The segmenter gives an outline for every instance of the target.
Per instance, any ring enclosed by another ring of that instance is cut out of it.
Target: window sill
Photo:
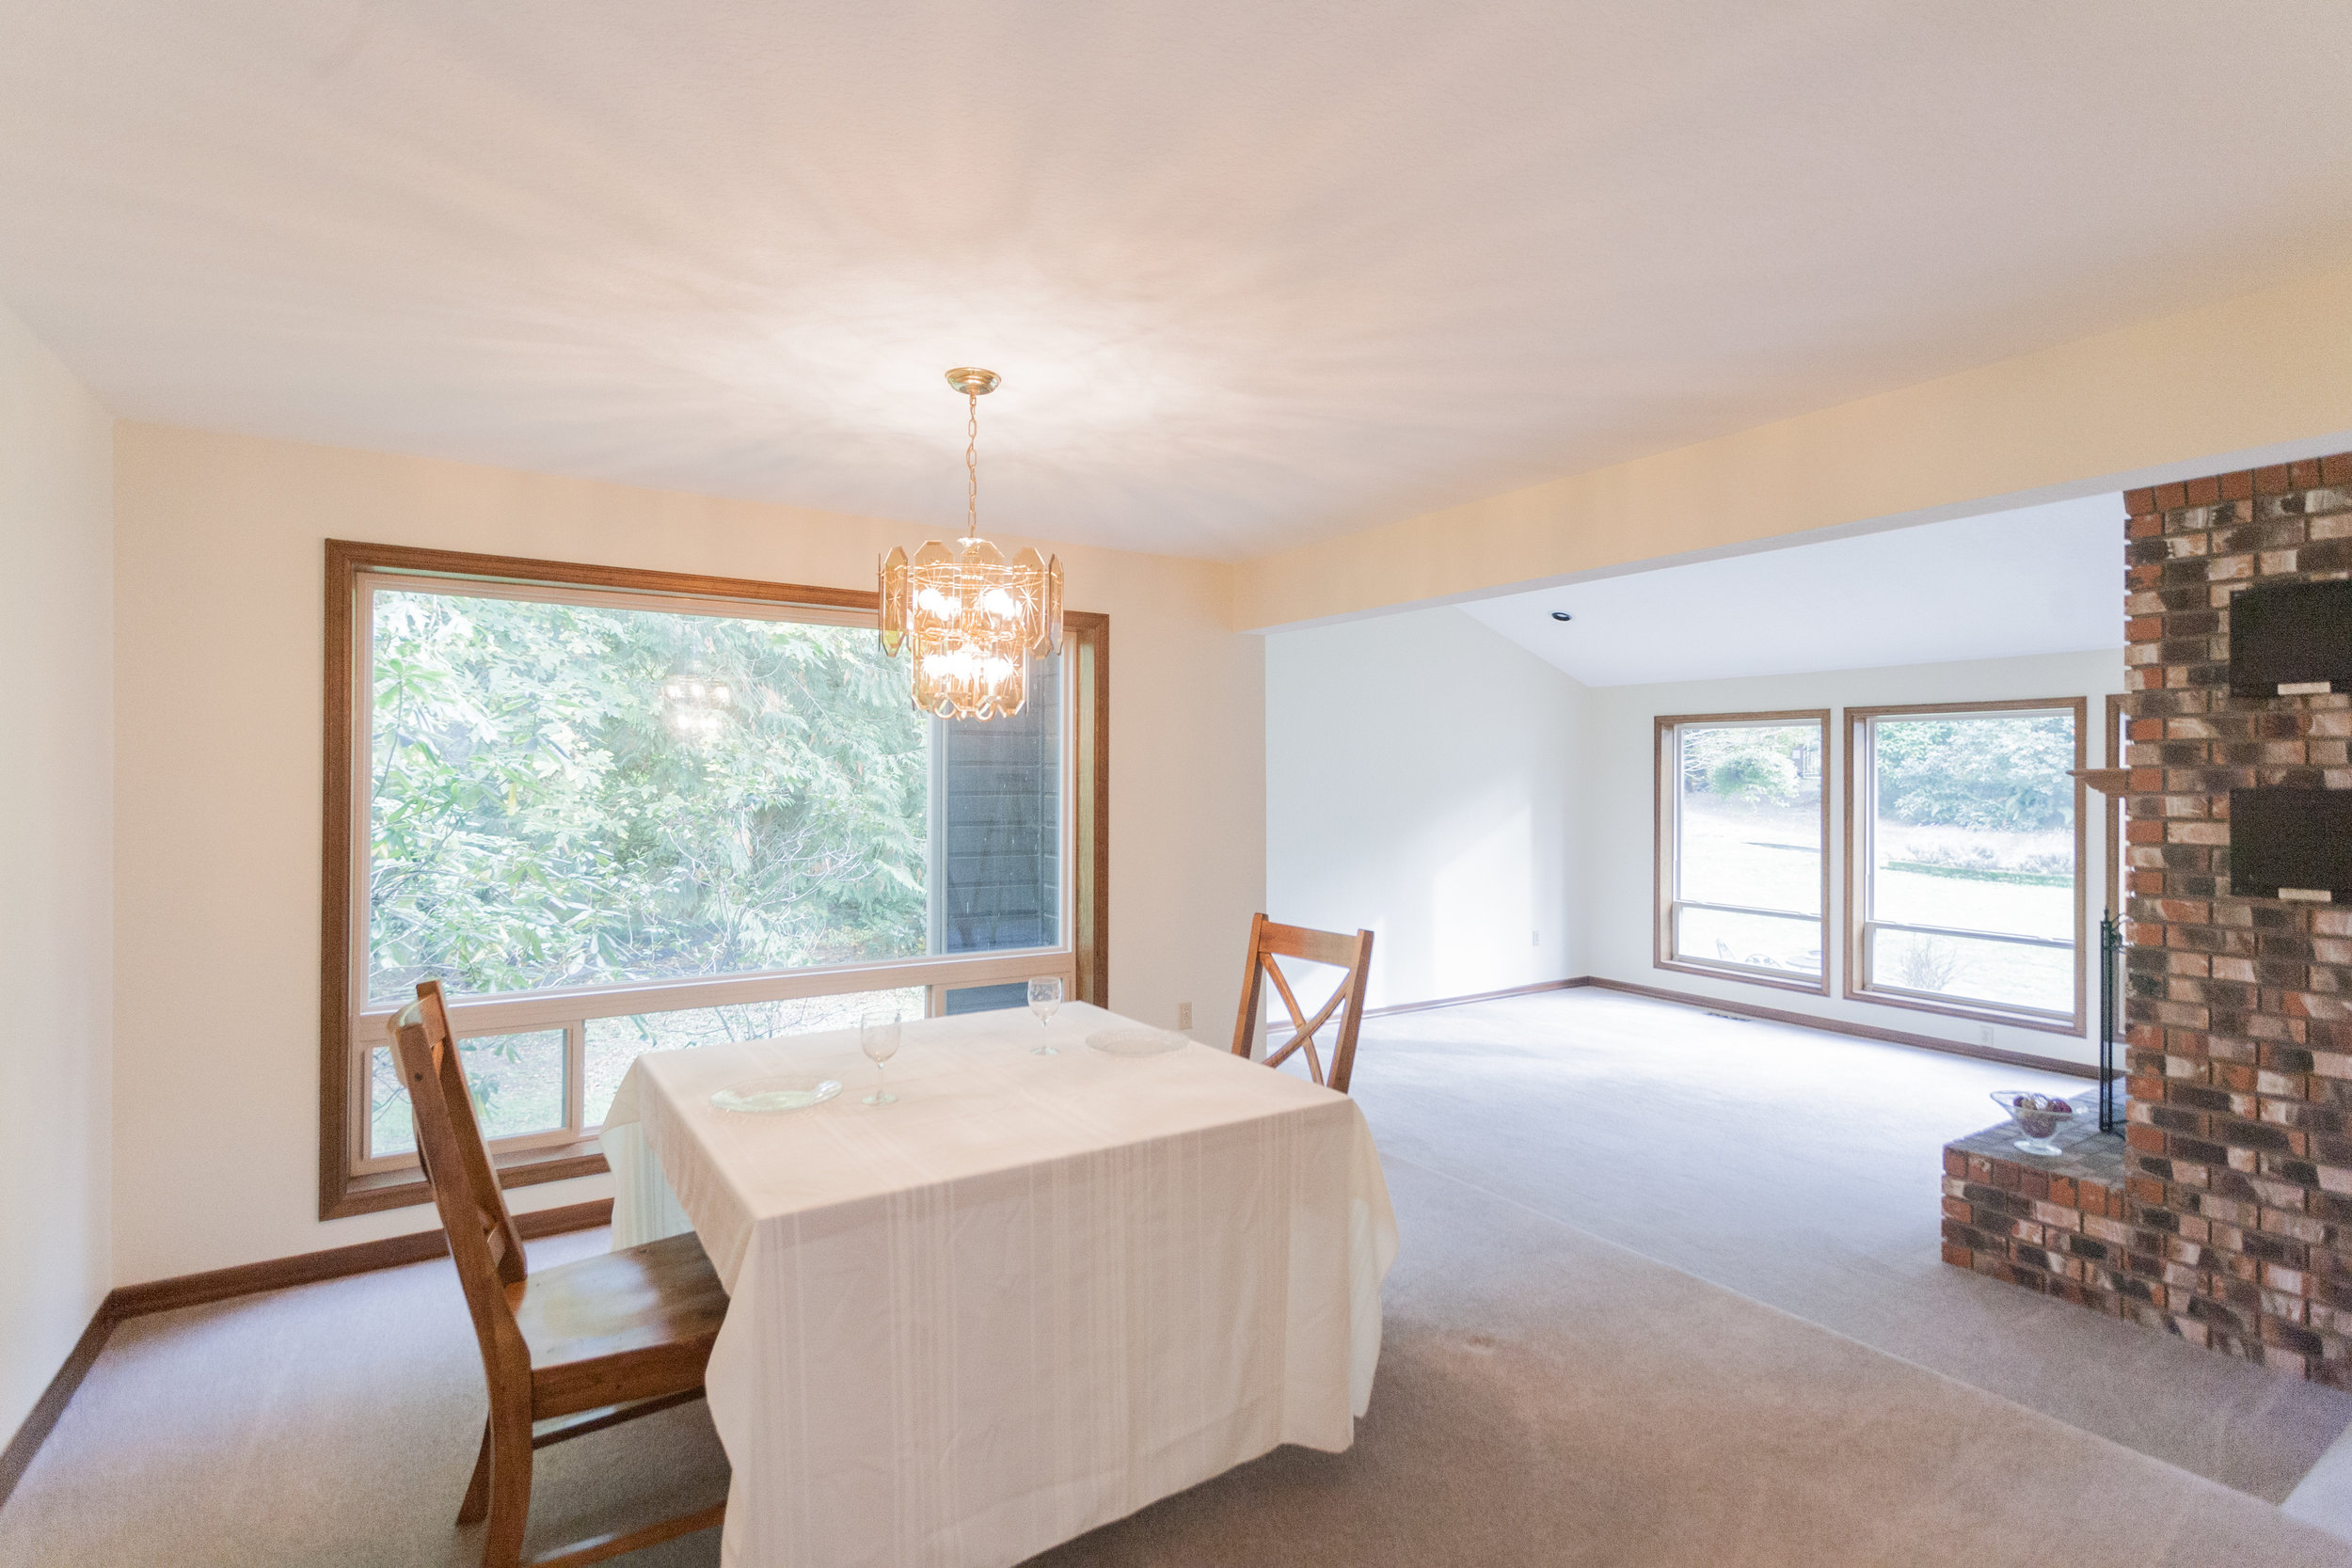
[[[501,1188],[506,1189],[607,1173],[610,1168],[597,1137],[592,1136],[573,1143],[493,1155],[493,1163]],[[432,1189],[418,1169],[403,1169],[344,1178],[340,1197],[321,1205],[320,1219],[326,1220],[432,1203]]]
[[[1830,990],[1826,974],[1817,979],[1774,976],[1741,968],[1709,965],[1686,959],[1654,960],[1654,968],[1674,973],[1727,980],[1802,994],[1827,996]]]
[[[2088,1024],[2085,1016],[2079,1010],[2072,1020],[2007,1010],[1989,1005],[1973,1006],[1963,1003],[1941,1003],[1910,996],[1851,987],[1845,991],[1845,1000],[1894,1007],[2008,1027],[2081,1037]]]

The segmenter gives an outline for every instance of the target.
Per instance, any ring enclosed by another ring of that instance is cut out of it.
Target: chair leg
[[[486,1419],[476,1465],[455,1522],[462,1527],[479,1522],[487,1513],[492,1464],[492,1424]]]
[[[532,1422],[527,1403],[518,1409],[501,1410],[494,1406],[489,1428],[488,1527],[484,1544],[484,1568],[518,1568],[526,1528],[532,1477]]]

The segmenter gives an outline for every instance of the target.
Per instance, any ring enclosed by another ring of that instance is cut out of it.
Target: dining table
[[[640,1054],[619,1086],[601,1136],[615,1180],[614,1248],[694,1230],[731,1298],[705,1375],[709,1413],[732,1467],[721,1560],[749,1568],[992,1568],[1013,1564],[1287,1444],[1341,1452],[1368,1409],[1381,1342],[1381,1286],[1399,1242],[1370,1127],[1351,1098],[1240,1056],[1075,1002],[1044,1022],[1017,1009],[911,1020],[884,1070],[862,1056],[856,1028]],[[713,1095],[750,1083],[845,1085],[823,1102],[773,1115],[718,1108]],[[1089,1041],[1164,1048],[1138,1055],[1089,1046]],[[880,1079],[897,1102],[864,1102]]]

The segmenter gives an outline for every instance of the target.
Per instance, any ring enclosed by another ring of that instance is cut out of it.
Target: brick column
[[[2342,1386],[2352,1386],[2352,910],[2235,896],[2229,890],[2229,790],[2272,784],[2352,789],[2352,695],[2241,699],[2228,692],[2228,602],[2249,582],[2352,578],[2352,454],[2128,492],[2127,1006],[2131,1106],[2125,1177],[2136,1226],[2164,1235],[2158,1306],[2171,1328],[2205,1344]]]

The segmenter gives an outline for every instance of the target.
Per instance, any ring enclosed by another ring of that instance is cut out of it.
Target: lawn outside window
[[[1659,968],[1820,994],[1827,993],[1828,906],[1826,757],[1831,714],[1820,709],[1751,714],[1661,716],[1655,721],[1656,826],[1654,964]]]
[[[2088,737],[2085,698],[1847,709],[1847,998],[2036,1030],[2078,1035],[2085,1029],[2085,818],[2083,786],[2070,772],[2082,768]]]
[[[907,663],[880,652],[872,594],[329,543],[326,889],[322,977],[322,1217],[428,1201],[383,1025],[427,976],[441,980],[494,1160],[508,1186],[603,1170],[595,1136],[628,1065],[641,1052],[850,1026],[869,1008],[917,1016],[993,1005],[1032,975],[1059,976],[1074,999],[1104,1001],[1105,618],[1072,612],[1063,654],[1036,662],[1027,708],[1010,721],[943,721],[912,708]]]

